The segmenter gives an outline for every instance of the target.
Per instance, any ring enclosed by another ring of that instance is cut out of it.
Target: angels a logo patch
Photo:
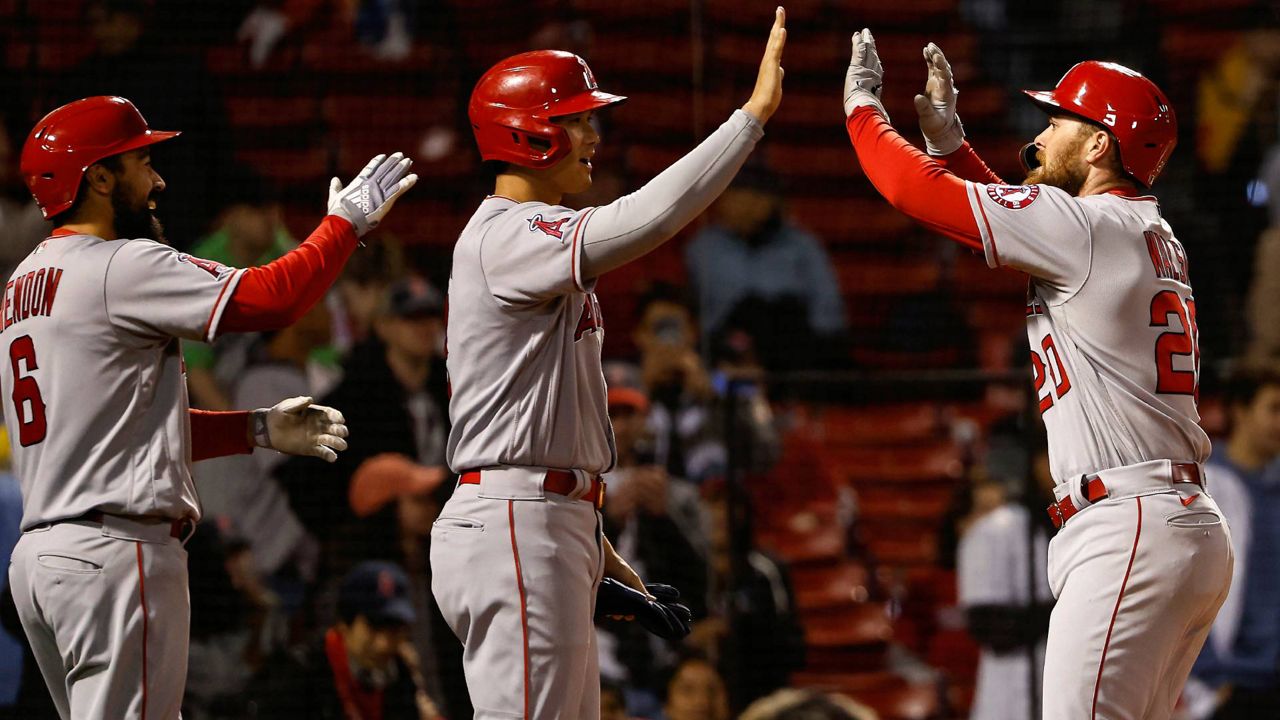
[[[1022,209],[1034,202],[1040,193],[1040,189],[1038,185],[1011,186],[1007,185],[987,185],[987,193],[990,198],[1001,206],[1014,210]]]
[[[568,217],[553,221],[544,220],[541,213],[529,219],[530,231],[536,230],[555,238],[561,239],[563,235],[561,228],[568,220]]]
[[[176,255],[177,262],[187,263],[200,268],[219,280],[223,279],[234,270],[232,268],[220,263],[192,256],[186,253],[180,253]]]

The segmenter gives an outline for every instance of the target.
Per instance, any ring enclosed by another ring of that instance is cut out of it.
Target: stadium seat
[[[819,236],[828,246],[843,245],[865,245],[881,244],[892,249],[900,239],[915,229],[911,220],[889,206],[881,198],[814,196],[788,198],[787,206],[793,218],[804,227]],[[856,268],[848,272],[857,274]]]
[[[791,576],[798,606],[803,611],[818,609],[845,607],[870,600],[869,584],[871,579],[866,566],[858,562],[846,561],[832,566],[822,567],[797,567],[792,570]]]
[[[935,439],[943,430],[939,406],[930,402],[916,402],[887,405],[835,406],[824,407],[815,419],[826,444],[833,446],[844,445],[858,446],[873,445],[900,445]]]
[[[814,611],[805,613],[802,619],[808,645],[815,647],[844,647],[868,645],[882,645],[892,640],[893,626],[887,605],[882,602],[866,602],[829,611]]]

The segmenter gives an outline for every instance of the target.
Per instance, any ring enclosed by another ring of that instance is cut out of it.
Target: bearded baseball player
[[[328,215],[304,244],[269,265],[243,271],[192,257],[167,246],[153,211],[165,183],[151,164],[149,147],[179,134],[152,130],[129,100],[103,96],[80,100],[56,109],[37,124],[23,148],[20,165],[26,183],[55,231],[17,267],[0,300],[0,345],[9,356],[0,377],[15,469],[23,494],[22,535],[13,554],[8,576],[19,616],[60,716],[65,719],[178,718],[187,672],[189,606],[185,542],[202,514],[189,468],[192,461],[266,448],[333,461],[346,446],[343,415],[301,396],[252,412],[209,413],[189,410],[179,339],[210,341],[222,333],[278,329],[295,321],[324,295],[358,241],[417,179],[399,155],[375,157],[351,184],[331,183]]]
[[[600,142],[592,114],[626,99],[600,91],[591,70],[579,56],[559,51],[538,51],[507,58],[484,74],[472,92],[469,114],[482,157],[498,170],[494,194],[484,199],[457,241],[448,293],[448,367],[452,390],[448,463],[461,477],[432,532],[433,590],[444,616],[464,646],[465,674],[477,718],[587,719],[600,717],[599,683],[593,614],[632,616],[658,635],[678,638],[688,632],[689,615],[670,588],[644,585],[601,533],[602,475],[616,460],[601,362],[603,330],[600,306],[593,291],[599,276],[653,250],[702,212],[726,187],[762,135],[762,129],[781,101],[784,15],[778,8],[751,99],[701,144],[639,190],[608,205],[575,211],[559,205],[563,195],[585,191],[592,182],[592,159]]]
[[[880,100],[883,72],[870,31],[856,33],[843,96],[849,136],[868,178],[895,207],[926,226],[984,254],[989,266],[1014,268],[1029,275],[1026,315],[1034,381],[1047,434],[1056,501],[1048,510],[1059,530],[1049,546],[1048,575],[1055,598],[1046,652],[1043,716],[1046,720],[1169,718],[1190,668],[1227,593],[1232,570],[1230,534],[1215,503],[1205,491],[1202,466],[1211,444],[1197,423],[1199,364],[1195,307],[1185,252],[1149,191],[1176,144],[1176,119],[1165,95],[1143,75],[1117,64],[1089,61],[1072,67],[1053,90],[1027,93],[1049,116],[1048,126],[1022,154],[1030,173],[1021,185],[1004,185],[969,148],[957,115],[950,66],[936,45],[923,50],[930,73],[925,93],[915,100],[929,155],[917,151],[892,128]]]

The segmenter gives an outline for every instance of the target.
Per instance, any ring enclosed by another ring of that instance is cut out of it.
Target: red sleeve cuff
[[[250,443],[248,426],[249,411],[216,412],[190,409],[192,462],[231,455],[251,453],[254,446]]]

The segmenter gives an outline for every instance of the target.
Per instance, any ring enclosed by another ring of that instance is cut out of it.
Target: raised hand
[[[914,100],[921,130],[925,138],[929,155],[940,156],[947,155],[959,148],[964,141],[964,130],[956,112],[957,91],[954,85],[952,69],[941,49],[935,43],[930,43],[922,50],[928,71],[928,77],[924,94],[915,96]]]
[[[412,161],[398,152],[390,156],[382,155],[375,156],[351,183],[343,187],[340,180],[336,177],[331,180],[329,191],[328,213],[350,220],[358,236],[362,236],[375,227],[391,208],[398,197],[412,187],[418,179],[416,174],[408,174]]]
[[[271,408],[262,408],[252,412],[252,429],[255,445],[294,455],[311,455],[333,463],[337,459],[337,453],[346,449],[348,432],[343,415],[335,409],[313,404],[311,397],[302,396],[283,400]]]
[[[853,34],[851,39],[852,47],[851,61],[847,71],[844,86],[844,109],[846,118],[858,107],[865,106],[875,107],[887,121],[889,118],[881,100],[881,94],[883,82],[883,68],[877,52],[874,39],[869,29],[865,28]]]
[[[742,109],[757,119],[761,125],[765,124],[777,109],[781,101],[784,70],[781,65],[782,56],[786,41],[785,12],[783,6],[778,6],[775,12],[775,18],[762,59],[757,79],[752,95]]]

